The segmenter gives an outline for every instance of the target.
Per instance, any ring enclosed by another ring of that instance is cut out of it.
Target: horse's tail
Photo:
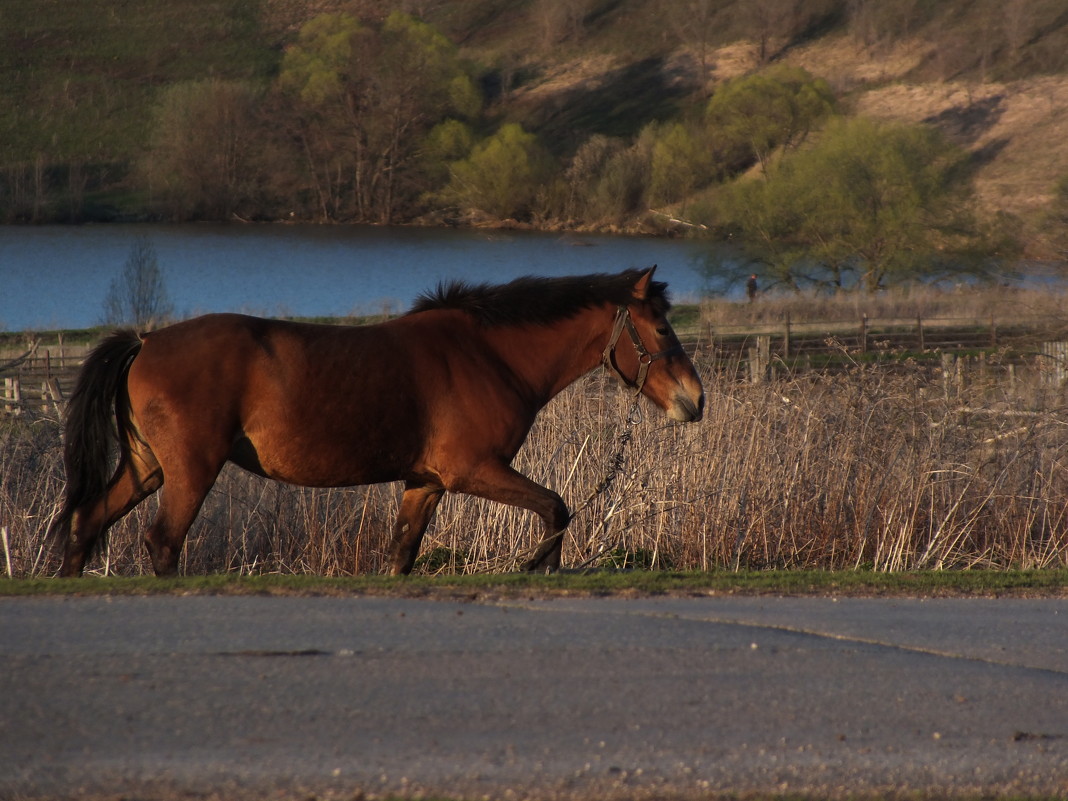
[[[73,514],[80,506],[105,494],[109,482],[112,444],[118,437],[113,421],[121,428],[128,415],[127,403],[124,390],[127,370],[143,344],[140,336],[131,329],[114,332],[91,352],[85,361],[66,409],[64,433],[64,464],[67,482],[63,505],[50,527],[51,535],[61,544],[69,536]]]

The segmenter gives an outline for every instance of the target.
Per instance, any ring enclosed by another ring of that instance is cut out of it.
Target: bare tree
[[[746,5],[748,26],[755,43],[758,62],[762,65],[766,64],[771,57],[770,46],[772,38],[777,34],[781,19],[780,0],[754,0]]]
[[[680,42],[693,50],[699,66],[701,86],[705,86],[710,78],[713,67],[713,45],[721,24],[718,14],[721,4],[715,0],[661,0],[659,13],[669,21],[673,32]]]
[[[868,47],[889,44],[911,35],[923,15],[921,0],[847,0],[846,11],[851,33],[858,42]]]
[[[533,19],[541,32],[543,45],[547,50],[562,41],[576,38],[581,34],[584,20],[589,11],[589,0],[536,0],[532,8]]]
[[[758,61],[761,65],[767,64],[790,39],[800,33],[813,17],[819,16],[819,3],[808,3],[803,0],[750,0],[744,6],[744,18],[749,34],[753,39]]]
[[[147,237],[139,237],[134,242],[121,273],[112,280],[104,302],[104,323],[110,325],[133,325],[139,328],[151,327],[169,317],[173,312],[154,246]]]
[[[250,83],[212,79],[175,83],[163,91],[161,100],[155,111],[153,130],[147,154],[141,166],[142,175],[149,183],[162,210],[175,219],[224,219],[253,210],[270,173],[259,157],[263,148],[262,119],[257,112],[260,101],[259,91]]]
[[[1007,0],[1002,7],[1002,11],[1004,18],[1004,33],[1010,56],[1017,57],[1029,38],[1033,33],[1036,22],[1036,3],[1032,0]]]

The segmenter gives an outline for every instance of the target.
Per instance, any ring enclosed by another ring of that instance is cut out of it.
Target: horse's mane
[[[484,326],[545,325],[574,316],[584,309],[604,304],[625,305],[633,301],[633,287],[645,271],[633,269],[619,274],[595,274],[582,276],[553,278],[525,276],[503,285],[471,284],[460,281],[439,284],[436,291],[420,295],[408,313],[415,313],[440,309],[460,310],[472,315]],[[664,314],[670,307],[666,283],[654,281],[649,286],[648,301],[657,313]]]

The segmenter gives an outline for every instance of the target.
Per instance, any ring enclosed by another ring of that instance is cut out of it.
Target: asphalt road
[[[757,793],[841,796],[905,789],[925,795],[1002,794],[1068,796],[1068,600],[759,598],[563,599],[471,603],[388,598],[158,597],[0,598],[0,798],[291,798],[437,794],[469,798],[689,798]]]

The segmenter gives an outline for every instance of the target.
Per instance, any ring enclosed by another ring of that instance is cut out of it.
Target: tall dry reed
[[[630,422],[631,398],[599,371],[576,383],[545,408],[515,463],[518,469],[559,492],[577,513],[565,539],[564,565],[632,565],[680,569],[797,568],[888,570],[1065,566],[1068,562],[1068,439],[1064,392],[1026,380],[973,376],[947,381],[923,371],[861,367],[831,376],[812,372],[758,385],[725,380],[703,351],[694,358],[704,373],[708,401],[704,422],[674,426],[644,400],[640,422]],[[384,571],[400,489],[396,484],[346,489],[301,489],[262,480],[231,467],[224,471],[190,533],[181,568],[188,572],[307,572],[336,575]],[[15,576],[49,575],[57,566],[42,535],[62,491],[58,423],[52,419],[0,422],[0,526],[8,527],[7,552]],[[542,534],[533,514],[466,496],[446,496],[425,539],[420,570],[461,572],[513,570]],[[108,546],[90,569],[130,575],[148,570],[139,540],[156,507],[151,498],[113,529]],[[629,430],[623,465],[604,491],[595,495]]]

